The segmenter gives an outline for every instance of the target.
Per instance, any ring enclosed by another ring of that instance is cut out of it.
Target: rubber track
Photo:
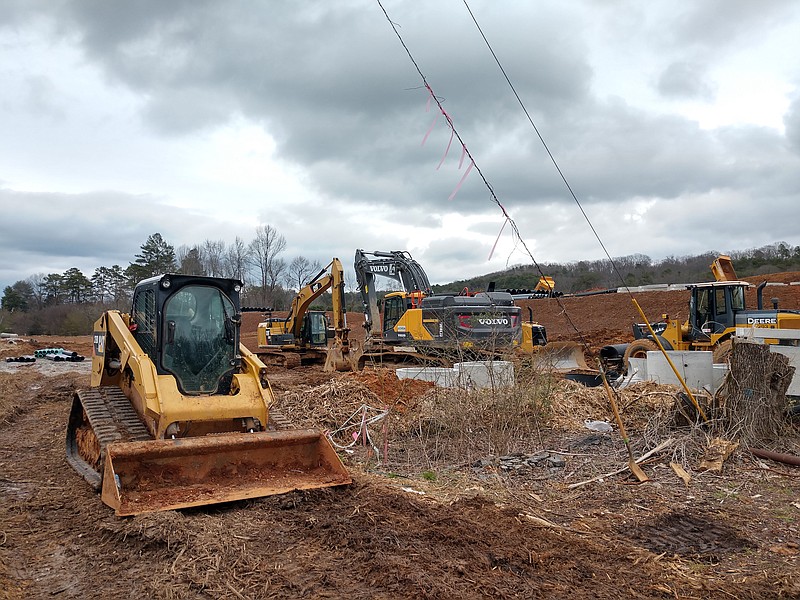
[[[144,441],[152,438],[128,399],[118,387],[102,387],[78,392],[82,405],[101,447],[101,455],[105,455],[105,448],[110,443],[120,441]]]
[[[288,430],[294,428],[291,422],[284,415],[274,408],[269,408],[269,420],[267,429],[272,430]]]
[[[102,483],[102,473],[80,456],[76,438],[76,430],[83,422],[83,414],[87,416],[90,426],[98,441],[100,449],[99,465],[102,470],[108,444],[119,441],[139,441],[150,440],[151,436],[126,397],[118,387],[103,387],[78,391],[71,408],[66,437],[66,460],[95,490],[100,491]]]

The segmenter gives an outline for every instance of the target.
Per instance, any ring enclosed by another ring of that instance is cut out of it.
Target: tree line
[[[220,240],[207,240],[200,244],[174,248],[158,232],[149,236],[131,262],[124,268],[119,265],[97,267],[89,278],[75,267],[62,273],[36,274],[6,287],[0,300],[0,332],[11,331],[24,334],[81,335],[90,333],[94,322],[102,311],[111,308],[128,310],[133,289],[137,282],[166,272],[233,278],[243,281],[242,305],[286,310],[297,291],[322,269],[320,263],[298,255],[290,260],[285,259],[286,239],[270,224],[256,228],[255,237],[248,243],[238,237],[230,244]],[[605,260],[539,264],[542,273],[555,278],[556,291],[564,293],[661,283],[690,283],[711,280],[710,265],[720,252],[710,251],[699,255],[678,257],[671,256],[657,262],[645,255],[637,254]],[[741,279],[777,272],[800,271],[800,247],[778,242],[761,248],[728,252]],[[513,266],[503,271],[432,287],[436,293],[486,290],[492,281],[497,289],[533,289],[540,276],[539,269],[533,264]],[[361,302],[354,285],[348,283],[347,310],[360,310]],[[330,297],[326,293],[314,304],[317,309],[330,309]]]
[[[241,299],[243,306],[255,306],[286,310],[298,289],[323,268],[319,262],[300,255],[289,260],[285,259],[286,238],[269,224],[257,228],[253,239],[249,243],[238,237],[230,244],[220,240],[205,240],[202,244],[174,247],[158,233],[150,234],[132,261],[124,268],[120,265],[100,266],[88,277],[74,266],[63,273],[36,274],[6,287],[0,300],[0,331],[14,330],[28,335],[45,334],[76,335],[90,333],[93,322],[101,311],[109,308],[128,309],[134,287],[138,282],[163,273],[176,273],[239,279],[245,283]],[[324,297],[321,307],[326,309]]]
[[[665,283],[693,283],[713,280],[709,265],[722,253],[730,256],[738,276],[743,279],[771,273],[800,271],[800,246],[792,246],[785,242],[778,242],[758,248],[740,251],[709,251],[699,255],[678,257],[672,256],[656,261],[644,254],[635,254],[607,260],[581,261],[566,263],[545,263],[539,265],[543,275],[552,277],[555,281],[557,292],[574,293],[592,290]],[[433,287],[435,292],[467,289],[476,291],[485,289],[493,281],[496,289],[533,289],[541,275],[535,264],[515,265],[503,271]]]

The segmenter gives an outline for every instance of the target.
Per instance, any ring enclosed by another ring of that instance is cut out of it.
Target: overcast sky
[[[59,273],[76,266],[89,277],[98,266],[128,265],[149,235],[157,231],[174,247],[239,237],[249,243],[259,225],[270,224],[287,238],[286,261],[300,254],[325,264],[335,255],[349,268],[355,250],[409,250],[438,284],[531,262],[506,226],[492,251],[505,220],[479,174],[485,177],[539,263],[603,258],[603,251],[561,179],[489,51],[462,0],[415,1],[383,0],[383,5],[481,171],[472,168],[452,201],[448,199],[468,169],[456,140],[443,160],[451,134],[389,22],[376,0],[256,2],[197,0],[0,0],[0,287],[37,273]],[[653,259],[754,248],[779,241],[800,246],[800,4],[789,0],[637,1],[467,1],[471,10],[611,256],[646,254]]]

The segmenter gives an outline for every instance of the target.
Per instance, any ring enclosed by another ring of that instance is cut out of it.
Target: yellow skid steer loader
[[[67,425],[66,450],[68,463],[101,493],[101,500],[122,515],[196,506],[351,483],[351,479],[327,438],[318,431],[292,429],[287,420],[271,407],[273,399],[264,364],[238,341],[241,321],[239,294],[242,284],[238,280],[181,275],[161,275],[137,284],[130,315],[107,310],[94,325],[91,388],[76,393]]]

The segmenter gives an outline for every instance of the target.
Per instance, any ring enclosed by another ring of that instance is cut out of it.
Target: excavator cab
[[[406,312],[408,310],[412,308],[412,299],[402,292],[394,292],[386,295],[383,302],[383,333],[384,339],[389,339],[397,336],[394,332],[394,328]],[[405,338],[404,334],[400,337]]]
[[[328,320],[326,314],[322,311],[308,311],[303,317],[303,322],[301,328],[300,337],[307,345],[312,346],[325,347],[332,336]]]

